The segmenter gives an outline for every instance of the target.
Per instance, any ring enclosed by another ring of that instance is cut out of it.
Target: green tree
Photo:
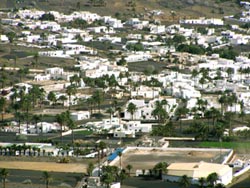
[[[154,170],[158,173],[158,177],[161,178],[162,178],[162,174],[167,172],[167,170],[168,164],[165,162],[160,162],[156,164],[153,169]]]
[[[39,121],[41,121],[41,115],[38,115],[36,114],[32,116],[32,120],[35,122],[36,132],[37,133],[39,133],[37,124],[38,124]]]
[[[155,103],[155,107],[153,111],[152,110],[152,115],[158,119],[159,123],[165,123],[166,119],[168,118],[168,114],[164,108],[164,107],[162,106],[167,105],[167,101],[165,100],[161,100],[163,101],[156,101]]]
[[[99,112],[100,114],[100,106],[104,99],[103,98],[103,93],[102,93],[98,90],[97,90],[93,93],[93,97],[92,95],[94,101],[96,102],[98,106]]]
[[[60,113],[62,114],[57,114],[56,117],[56,122],[60,125],[61,129],[60,133],[61,131],[61,144],[63,141],[63,130],[65,129],[63,129],[67,120],[66,113],[64,112]]]
[[[130,178],[131,174],[131,171],[133,167],[131,164],[128,164],[126,167],[126,168],[128,171],[128,175]]]
[[[46,13],[44,14],[40,17],[41,22],[42,21],[54,21],[55,19],[54,15],[49,13]]]
[[[137,108],[135,104],[131,102],[130,102],[127,107],[127,111],[131,114],[132,120],[134,119],[134,113],[136,112]]]
[[[118,152],[119,160],[120,172],[122,169],[122,152],[120,151]]]
[[[64,106],[64,102],[67,101],[67,97],[65,95],[61,95],[58,99],[58,101],[61,101],[63,106]]]
[[[101,151],[101,158],[105,157],[104,156],[104,149],[107,148],[107,144],[105,142],[101,141],[100,141],[98,145],[98,147]]]
[[[16,33],[14,32],[8,32],[6,35],[10,43],[14,43],[13,42],[16,37]]]
[[[29,73],[29,69],[27,68],[20,68],[17,72],[17,73],[19,77],[20,82],[22,82],[24,76],[28,74]]]
[[[76,94],[77,90],[76,92],[76,87],[73,85],[71,85],[66,88],[66,92],[69,97],[69,110],[70,110],[72,103],[71,96]]]
[[[111,183],[115,181],[118,181],[119,179],[119,171],[118,167],[114,166],[103,166],[102,169],[102,174],[101,181],[105,184],[107,188],[109,188]]]
[[[94,165],[91,161],[88,165],[87,170],[87,174],[90,176],[92,176],[92,173],[94,169]]]
[[[200,187],[200,188],[204,188],[206,183],[206,178],[202,177],[198,179],[198,180]]]
[[[214,172],[214,173],[209,174],[206,179],[210,186],[213,187],[214,187],[216,183],[219,178],[218,174]]]
[[[40,54],[36,53],[35,54],[33,57],[33,58],[35,61],[35,66],[37,66],[38,65],[39,55]]]
[[[185,107],[179,107],[176,111],[175,113],[179,119],[180,123],[180,132],[182,132],[182,120],[181,119],[187,115],[189,111],[189,109],[184,106]]]
[[[7,102],[5,98],[3,97],[0,98],[0,104],[1,116],[1,120],[3,123],[5,110],[7,103]]]
[[[179,183],[180,187],[183,188],[187,188],[191,185],[190,178],[186,175],[184,175],[180,178]]]
[[[74,133],[74,129],[77,127],[75,122],[71,119],[70,115],[67,115],[67,125],[72,132],[71,134],[72,136],[72,144],[74,144],[74,140],[75,138]],[[65,112],[68,113],[69,113],[69,111]]]
[[[50,91],[47,97],[50,102],[51,100],[53,107],[55,105],[57,98],[56,100],[56,96],[54,92],[52,91]]]
[[[3,188],[7,187],[6,186],[6,180],[9,175],[9,171],[7,169],[3,168],[0,172],[0,176],[2,180]]]
[[[45,182],[46,188],[49,188],[49,184],[53,181],[53,179],[51,175],[52,174],[50,174],[46,171],[44,171],[42,175],[42,178]]]

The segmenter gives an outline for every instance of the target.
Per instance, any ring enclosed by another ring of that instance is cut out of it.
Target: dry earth
[[[163,161],[168,163],[179,162],[198,162],[202,161],[209,162],[215,162],[219,159],[220,155],[220,151],[211,151],[207,152],[203,151],[182,151],[178,150],[174,151],[150,150],[151,151],[145,150],[138,150],[134,149],[136,150],[131,150],[127,152],[122,155],[122,166],[127,166],[125,165],[131,164],[133,167],[133,172],[137,169],[151,169],[159,162],[163,162]],[[223,152],[221,152],[222,156],[223,156],[227,153]],[[115,165],[119,166],[119,160]]]
[[[0,164],[0,168],[12,169],[27,170],[47,171],[56,172],[71,172],[82,173],[86,172],[86,170],[87,166],[85,164],[73,163],[64,164],[64,163],[45,162],[36,162],[18,161],[1,161]]]

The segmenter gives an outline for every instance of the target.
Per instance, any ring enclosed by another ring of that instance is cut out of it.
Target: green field
[[[225,148],[232,149],[239,152],[250,152],[250,143],[248,142],[220,142],[222,143],[218,142],[203,142],[199,144],[199,147],[212,148]]]

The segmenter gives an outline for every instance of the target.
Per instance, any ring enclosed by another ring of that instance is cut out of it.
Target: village
[[[75,11],[70,14],[53,11],[46,11],[35,9],[22,9],[0,12],[1,23],[0,36],[0,109],[1,113],[0,140],[0,176],[4,185],[15,181],[11,174],[14,169],[42,171],[47,187],[51,183],[55,188],[49,173],[58,172],[82,174],[80,180],[63,186],[80,188],[108,187],[117,188],[129,186],[125,180],[135,177],[161,180],[162,186],[177,187],[237,187],[242,176],[247,175],[250,168],[249,142],[250,128],[250,91],[249,87],[250,77],[249,30],[250,2],[240,1],[242,11],[239,16],[226,15],[222,18],[211,18],[181,19],[170,25],[164,25],[158,19],[150,20],[137,17],[123,20],[118,17],[104,16],[86,11]],[[148,11],[149,16],[157,16],[164,13],[160,10]],[[29,161],[31,165],[24,165]]]

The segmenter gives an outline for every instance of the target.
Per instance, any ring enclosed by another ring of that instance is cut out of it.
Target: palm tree
[[[180,187],[184,188],[188,188],[191,184],[190,179],[187,175],[183,175],[180,179],[179,183]]]
[[[206,181],[207,179],[207,181],[210,185],[210,186],[214,187],[216,183],[219,178],[219,177],[217,173],[212,173],[208,175]]]
[[[137,109],[136,105],[134,103],[130,102],[127,107],[127,111],[131,114],[132,120],[134,119],[134,114]]]
[[[66,92],[69,97],[69,111],[72,103],[71,98],[72,95],[76,94],[76,87],[72,85],[71,85],[66,88]]]
[[[217,185],[216,183],[215,188],[226,188],[226,186],[220,183],[218,184]]]
[[[163,109],[163,105],[166,105],[167,103],[167,101],[165,100],[161,101],[156,101],[155,104],[155,108],[152,112],[152,115],[158,119],[159,123],[162,122],[160,123],[165,123],[166,120],[168,116],[168,114],[164,108]]]
[[[206,183],[206,178],[202,177],[198,179],[198,181],[200,185],[201,188],[205,188],[204,187]]]
[[[91,97],[86,99],[86,103],[87,103],[90,115],[90,119],[91,118],[93,110],[94,102],[95,102],[93,98],[94,97]]]
[[[39,54],[37,52],[33,57],[33,58],[35,61],[35,66],[37,66],[39,57]]]
[[[167,172],[167,170],[168,164],[165,162],[160,162],[156,164],[153,169],[155,171],[158,173],[158,177],[161,178],[162,178],[162,174]]]
[[[186,115],[189,111],[189,109],[185,107],[180,107],[176,110],[176,114],[179,118],[180,124],[180,133],[182,130],[182,123],[181,119],[183,116],[187,116]]]
[[[0,176],[2,179],[3,188],[7,187],[6,186],[6,180],[9,175],[9,174],[8,170],[4,168],[4,170],[3,168],[0,172]]]
[[[105,157],[104,156],[104,150],[107,146],[108,145],[104,142],[102,141],[100,142],[99,142],[98,146],[101,151],[101,158]]]
[[[0,103],[1,117],[1,121],[3,122],[5,110],[7,102],[5,98],[3,97],[0,98]]]
[[[59,114],[56,115],[56,122],[60,125],[61,129],[60,133],[61,131],[61,144],[63,141],[63,134],[62,136],[63,132],[63,128],[65,121],[66,123],[66,118],[65,113],[64,111],[63,113]]]
[[[99,112],[100,114],[100,106],[104,99],[103,98],[103,94],[98,90],[97,90],[93,93],[93,97],[92,95],[94,101],[96,102],[98,106]]]
[[[53,179],[51,175],[52,174],[50,174],[46,171],[44,171],[42,175],[42,178],[45,182],[46,188],[49,188],[49,183],[53,181]]]
[[[61,95],[58,99],[60,101],[61,101],[63,106],[64,106],[64,102],[68,99],[67,98],[65,95]]]
[[[112,123],[111,120],[112,122],[112,117],[114,112],[113,108],[108,108],[107,111],[108,114],[109,112],[110,116],[110,125]]]
[[[87,170],[87,174],[90,176],[92,176],[92,173],[94,169],[94,165],[91,161],[88,165]]]
[[[120,172],[122,169],[122,152],[120,150],[118,153],[120,166]]]
[[[36,133],[40,133],[38,131],[38,126],[37,125],[40,120],[41,122],[41,115],[36,115],[36,114],[32,116],[33,121],[35,122],[36,132]]]
[[[128,164],[126,167],[126,169],[128,170],[128,174],[130,178],[131,172],[131,171],[133,167],[131,164]]]
[[[54,92],[52,91],[50,92],[49,93],[47,97],[48,100],[52,102],[52,105],[55,105],[57,98],[56,100],[56,96]]]
[[[72,132],[72,144],[74,144],[74,129],[76,128],[76,124],[70,117],[70,115],[67,115],[67,125]],[[66,112],[69,113],[69,111]]]

